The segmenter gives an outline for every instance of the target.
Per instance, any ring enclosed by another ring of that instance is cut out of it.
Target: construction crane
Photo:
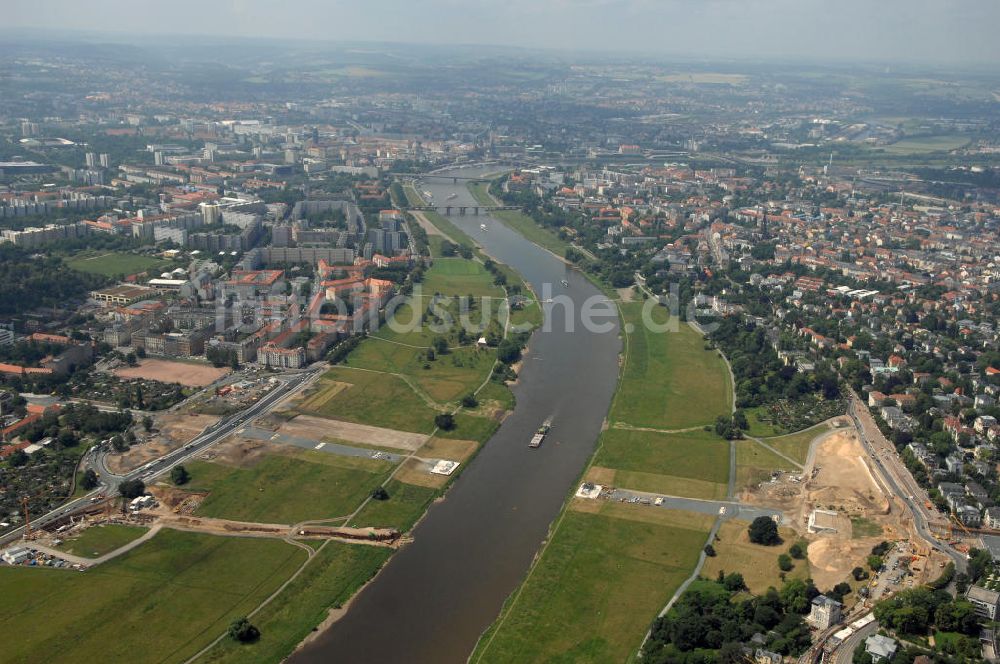
[[[23,538],[27,540],[31,539],[31,528],[29,504],[29,498],[25,496],[21,498],[25,521],[24,532]]]

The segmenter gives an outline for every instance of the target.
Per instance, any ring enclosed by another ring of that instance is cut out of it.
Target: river
[[[432,506],[413,532],[414,541],[394,554],[382,571],[356,598],[344,616],[288,660],[296,664],[314,664],[331,662],[437,664],[466,661],[482,632],[495,620],[504,601],[523,579],[550,526],[593,451],[616,386],[620,347],[617,319],[607,317],[609,332],[586,331],[576,315],[574,332],[567,331],[568,307],[546,304],[551,329],[533,333],[514,392],[517,406],[447,492],[445,500]],[[486,252],[518,271],[540,296],[545,291],[570,297],[578,312],[586,299],[601,294],[584,276],[493,218],[470,215],[453,216],[449,219],[483,246]],[[428,179],[419,188],[433,193],[436,204],[476,205],[463,181]],[[553,429],[539,450],[526,446],[533,432],[550,417]],[[483,171],[466,169],[448,174],[478,176]]]

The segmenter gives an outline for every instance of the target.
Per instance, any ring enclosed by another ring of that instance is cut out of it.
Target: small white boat
[[[480,229],[483,231],[487,231],[488,229],[485,223],[481,223],[483,224],[480,224]]]

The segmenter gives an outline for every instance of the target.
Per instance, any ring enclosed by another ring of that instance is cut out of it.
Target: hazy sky
[[[699,56],[791,57],[989,63],[1000,63],[1000,0],[5,0],[0,3],[0,27],[37,27],[124,32],[134,34],[202,34],[235,36],[302,37],[310,39],[434,43],[478,43],[566,49],[618,50]]]

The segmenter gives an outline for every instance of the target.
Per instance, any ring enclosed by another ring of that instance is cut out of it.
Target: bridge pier
[[[452,207],[450,206],[446,206],[445,211],[446,216],[451,216]]]
[[[459,209],[459,215],[462,216],[466,215],[467,208],[464,206],[460,206]]]
[[[474,212],[474,215],[477,216],[479,215],[479,210],[480,208],[478,206],[473,208]]]
[[[458,184],[458,179],[457,177],[453,177],[453,184],[456,185]]]

